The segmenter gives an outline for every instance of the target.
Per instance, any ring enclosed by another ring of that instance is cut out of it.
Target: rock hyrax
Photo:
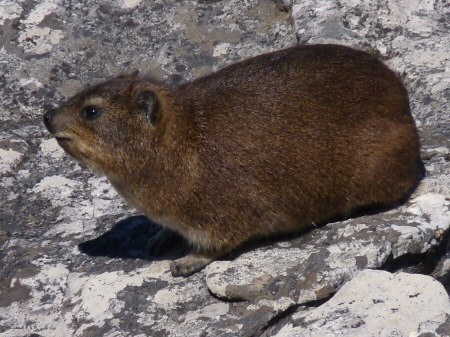
[[[184,237],[193,247],[194,253],[171,263],[172,275],[189,275],[251,239],[298,231],[368,207],[394,205],[404,200],[416,185],[421,174],[420,147],[416,126],[410,112],[407,92],[399,78],[380,61],[365,52],[337,45],[306,45],[261,55],[232,65],[204,77],[179,85],[171,85],[137,74],[120,76],[83,91],[58,108],[46,112],[44,119],[46,126],[66,152],[96,172],[105,175],[125,200],[154,221]]]

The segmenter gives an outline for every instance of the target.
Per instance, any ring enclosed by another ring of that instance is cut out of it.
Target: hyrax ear
[[[160,119],[159,106],[156,94],[152,91],[148,90],[139,91],[136,97],[136,100],[140,113],[155,127],[159,120]]]

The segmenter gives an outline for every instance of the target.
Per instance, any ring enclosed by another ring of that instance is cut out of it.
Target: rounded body
[[[415,187],[422,173],[419,138],[410,110],[407,93],[399,78],[380,61],[367,53],[336,45],[311,45],[297,47],[258,56],[230,66],[202,78],[177,86],[171,86],[136,74],[119,77],[83,91],[61,107],[47,113],[44,119],[47,126],[67,152],[96,171],[106,175],[123,197],[153,220],[182,235],[204,256],[216,257],[228,252],[252,238],[296,231],[340,217],[346,217],[363,208],[394,205],[404,200]]]
[[[419,137],[410,111],[407,93],[401,81],[380,61],[368,54],[345,47],[332,45],[313,45],[293,48],[264,55],[236,64],[177,88],[177,94],[196,117],[195,123],[201,136],[198,146],[199,179],[186,206],[184,221],[194,228],[202,227],[216,246],[233,246],[256,236],[267,236],[275,233],[295,231],[341,216],[346,217],[361,208],[392,205],[401,201],[414,189],[421,173]]]

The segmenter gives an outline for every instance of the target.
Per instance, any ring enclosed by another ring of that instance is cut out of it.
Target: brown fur
[[[381,62],[367,53],[336,45],[312,45],[292,48],[258,56],[230,66],[210,75],[179,86],[171,86],[134,74],[113,79],[78,94],[57,110],[46,124],[67,152],[96,171],[106,175],[122,196],[151,219],[179,233],[193,245],[199,254],[199,259],[191,256],[171,268],[174,274],[187,275],[252,238],[297,231],[339,216],[347,216],[358,209],[370,206],[392,205],[403,200],[414,188],[421,173],[418,135],[409,107],[407,92],[399,79]],[[146,90],[156,93],[158,121],[154,126],[140,114],[136,96]],[[85,120],[79,112],[86,105],[98,105],[104,112],[97,120]]]

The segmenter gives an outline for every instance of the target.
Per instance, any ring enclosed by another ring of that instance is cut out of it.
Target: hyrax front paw
[[[171,272],[174,277],[181,276],[186,277],[191,275],[201,270],[214,260],[208,257],[196,254],[191,254],[176,260],[171,263],[170,268]]]

